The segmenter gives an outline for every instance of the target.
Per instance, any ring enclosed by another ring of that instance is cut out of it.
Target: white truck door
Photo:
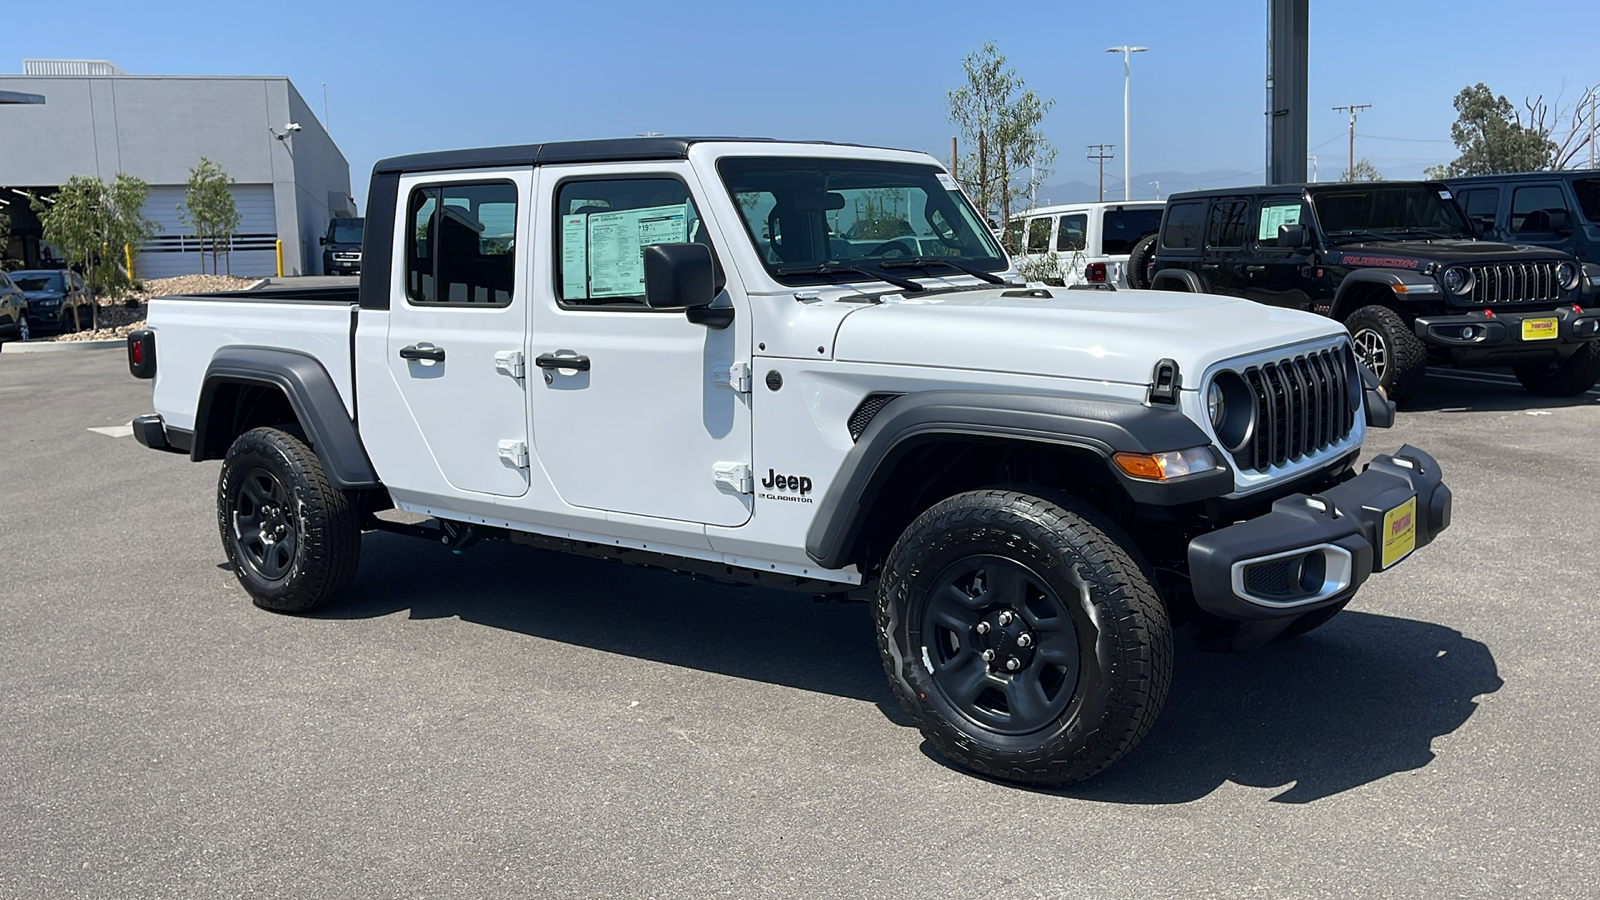
[[[735,307],[734,323],[720,329],[689,321],[682,311],[653,310],[645,306],[641,249],[645,244],[695,242],[724,247],[726,235],[702,217],[701,187],[688,163],[654,163],[540,167],[536,227],[554,232],[537,247],[529,372],[535,455],[562,500],[576,507],[722,526],[739,526],[750,518],[753,500],[749,379],[750,316],[744,291],[732,271],[715,304]]]
[[[529,486],[525,348],[529,288],[526,279],[530,221],[518,198],[528,196],[533,173],[526,169],[406,176],[399,185],[402,242],[393,256],[401,275],[391,299],[387,345],[388,369],[440,472],[452,487],[464,491],[520,498]]]

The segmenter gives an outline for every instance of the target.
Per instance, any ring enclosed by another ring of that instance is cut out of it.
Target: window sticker
[[[562,216],[562,296],[567,299],[586,299],[588,295],[587,272],[587,213]]]
[[[1291,205],[1271,206],[1265,206],[1261,208],[1258,232],[1258,241],[1276,241],[1278,234],[1279,225],[1299,224],[1302,207],[1299,203]]]
[[[1444,200],[1448,200],[1452,199],[1452,193],[1448,190],[1439,190],[1438,193],[1440,198]]]
[[[948,174],[943,172],[938,172],[936,177],[940,185],[949,191],[958,191],[958,186],[954,179]]]
[[[588,297],[593,298],[641,296],[644,292],[643,246],[658,243],[682,243],[688,240],[688,203],[587,215],[587,245]]]

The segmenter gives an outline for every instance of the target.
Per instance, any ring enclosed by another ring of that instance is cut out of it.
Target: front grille
[[[1467,267],[1475,282],[1469,298],[1473,304],[1490,304],[1559,301],[1563,293],[1558,282],[1556,272],[1558,263],[1554,262],[1480,265]]]
[[[1351,398],[1350,381],[1355,377],[1354,360],[1347,345],[1249,367],[1241,373],[1256,399],[1256,423],[1248,439],[1231,454],[1242,469],[1261,471],[1302,459],[1346,440],[1354,426],[1356,410]]]

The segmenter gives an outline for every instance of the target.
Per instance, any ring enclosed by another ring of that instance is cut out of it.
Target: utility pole
[[[1111,151],[1115,145],[1109,144],[1088,145],[1088,159],[1099,161],[1099,176],[1098,199],[1103,202],[1104,198],[1103,180],[1105,160],[1115,158]]]
[[[1600,91],[1600,85],[1595,88],[1591,88],[1590,97],[1589,160],[1589,167],[1592,171],[1595,167],[1595,147],[1596,127],[1595,122],[1596,100],[1596,93]]]
[[[1308,154],[1307,159],[1311,164],[1312,168],[1312,173],[1311,182],[1315,184],[1318,180],[1318,163],[1317,156],[1313,154]]]
[[[952,178],[959,178],[958,171],[958,149],[957,136],[952,136],[950,147],[950,173]]]
[[[1131,53],[1144,52],[1149,48],[1124,45],[1123,46],[1108,48],[1106,52],[1122,53],[1124,63],[1124,201],[1131,200],[1131,184],[1129,142],[1129,90]],[[1103,187],[1101,200],[1103,200]]]
[[[1358,113],[1363,109],[1371,108],[1372,104],[1354,104],[1343,106],[1338,106],[1331,108],[1336,112],[1349,112],[1349,164],[1346,174],[1353,181],[1355,176],[1354,163],[1354,131]]]
[[[1155,200],[1161,200],[1160,191],[1160,184],[1158,180],[1149,183],[1154,187],[1155,193]]]

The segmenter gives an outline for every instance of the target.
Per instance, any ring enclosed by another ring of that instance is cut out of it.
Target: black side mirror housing
[[[1558,233],[1568,232],[1570,221],[1569,216],[1566,210],[1558,209],[1552,209],[1547,212],[1551,231]]]
[[[325,246],[327,242],[326,236],[321,236],[323,237],[319,237],[319,245]]]
[[[1281,224],[1278,229],[1278,247],[1283,248],[1301,248],[1307,246],[1309,242],[1309,236],[1303,224]]]
[[[710,307],[716,295],[715,268],[710,247],[695,243],[648,244],[643,249],[646,306],[656,309],[683,309],[690,321],[716,328],[724,328],[733,321],[732,307]]]

